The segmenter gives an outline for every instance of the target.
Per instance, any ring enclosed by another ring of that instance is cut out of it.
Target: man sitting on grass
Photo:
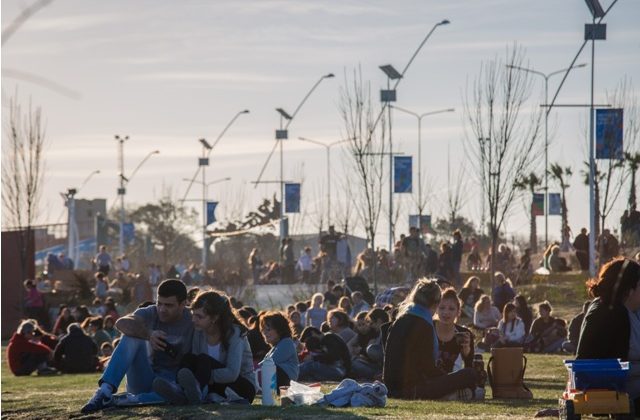
[[[99,382],[99,386],[94,395],[81,410],[85,414],[97,411],[111,405],[128,405],[161,403],[165,400],[152,390],[152,382],[156,376],[175,382],[181,356],[189,352],[193,327],[190,310],[186,309],[187,289],[183,282],[173,279],[166,279],[159,285],[156,304],[137,309],[134,313],[118,319],[116,325],[123,335],[111,358]],[[112,397],[126,374],[127,378],[127,390],[129,394],[117,399]],[[148,344],[150,344],[152,351],[149,357]]]

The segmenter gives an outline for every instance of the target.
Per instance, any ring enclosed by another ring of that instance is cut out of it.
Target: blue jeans
[[[99,382],[100,384],[105,382],[111,385],[117,389],[126,374],[127,380],[127,392],[137,395],[140,403],[148,404],[165,402],[164,398],[152,391],[152,383],[156,375],[175,383],[176,372],[170,371],[154,371],[147,349],[148,341],[123,335],[122,339],[116,347],[108,364]]]
[[[336,366],[323,363],[316,361],[310,361],[300,364],[299,373],[299,379],[306,381],[334,381],[338,382],[345,378],[346,374],[344,369],[336,367]]]

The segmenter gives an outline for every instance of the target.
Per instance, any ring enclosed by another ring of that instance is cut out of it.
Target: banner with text
[[[549,203],[548,214],[551,215],[562,215],[561,197],[560,193],[549,193]]]
[[[543,216],[544,214],[544,194],[542,193],[534,193],[533,195],[532,206],[532,211],[535,216]]]
[[[206,206],[207,214],[206,221],[207,219],[207,225],[209,225],[215,222],[216,220],[215,215],[215,211],[219,202],[209,201],[208,201]]]
[[[396,156],[394,159],[394,193],[412,193],[412,156]]]
[[[301,186],[300,183],[285,183],[285,213],[300,213],[300,198],[301,194],[300,189]]]
[[[623,109],[596,109],[596,159],[610,159],[623,160]]]

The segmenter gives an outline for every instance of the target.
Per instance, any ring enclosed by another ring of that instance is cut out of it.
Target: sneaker
[[[178,371],[177,378],[177,382],[183,389],[187,399],[190,404],[197,404],[202,402],[203,398],[201,389],[199,383],[192,372],[188,368],[183,368]]]
[[[460,389],[448,394],[441,398],[441,400],[448,401],[469,401],[474,399],[474,392],[469,388],[463,388],[465,389]]]
[[[170,403],[176,405],[182,405],[187,404],[188,400],[182,388],[177,384],[169,381],[163,378],[157,377],[153,380],[152,386],[152,390],[164,398]]]
[[[126,392],[124,393],[116,394],[112,396],[112,403],[114,406],[121,407],[144,405],[144,403],[140,403],[139,396],[131,393]]]
[[[37,370],[37,375],[40,376],[48,376],[57,375],[59,372],[56,368],[52,367],[45,367]]]
[[[82,414],[86,414],[96,412],[113,405],[113,399],[111,395],[107,395],[101,388],[98,388],[92,398],[82,407],[81,412]]]

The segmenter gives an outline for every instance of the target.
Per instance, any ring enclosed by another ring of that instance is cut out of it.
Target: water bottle
[[[260,363],[261,367],[262,400],[262,405],[269,406],[273,406],[276,404],[277,384],[276,365],[271,358],[266,358]]]

